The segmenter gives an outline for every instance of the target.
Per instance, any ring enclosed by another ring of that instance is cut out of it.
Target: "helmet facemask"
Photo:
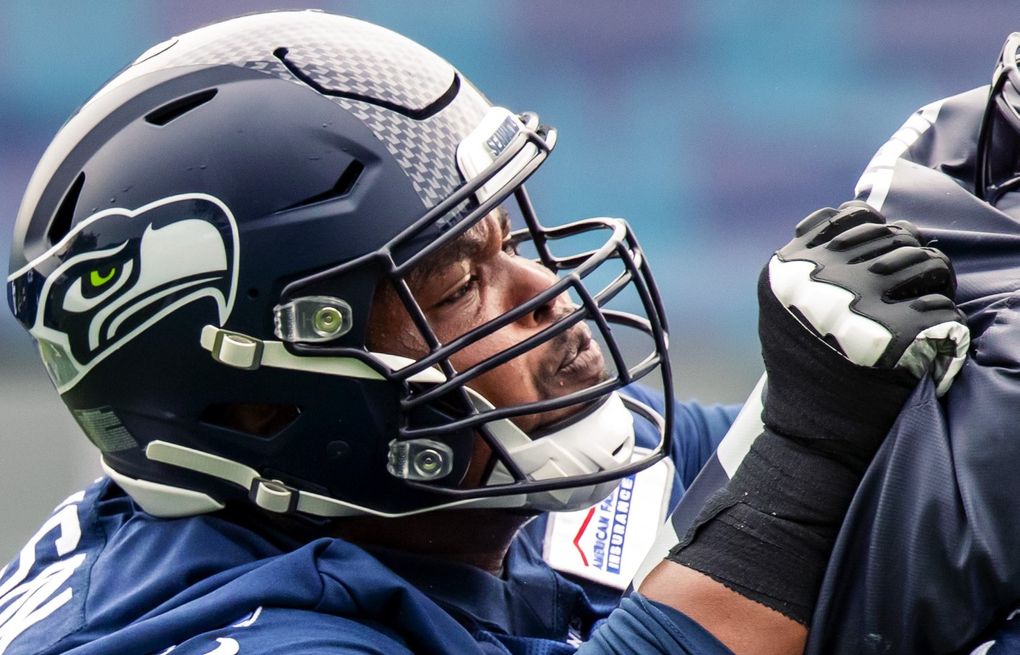
[[[978,138],[975,166],[975,195],[993,205],[997,204],[1004,194],[1020,187],[1020,69],[1017,62],[1020,57],[1020,33],[1012,33],[1005,42],[993,75]]]
[[[658,461],[668,449],[671,402],[665,402],[665,417],[615,393],[621,387],[658,370],[665,397],[672,398],[664,316],[644,255],[626,223],[617,219],[589,219],[554,228],[541,226],[522,184],[554,146],[555,132],[539,125],[535,115],[516,117],[496,107],[481,125],[482,141],[505,140],[484,167],[462,171],[470,181],[376,254],[299,281],[284,289],[284,306],[292,307],[308,288],[321,289],[360,266],[384,264],[381,280],[399,300],[420,343],[426,351],[402,361],[376,352],[331,347],[328,342],[304,343],[297,339],[287,347],[303,357],[359,357],[402,389],[398,433],[390,444],[389,473],[411,485],[447,496],[450,504],[476,506],[524,506],[535,509],[574,509],[596,503],[611,491],[616,481]],[[551,283],[542,291],[500,315],[455,335],[439,333],[413,290],[414,272],[444,251],[493,211],[515,214],[517,226],[506,241],[550,273]],[[567,347],[584,323],[608,363],[605,377],[569,392],[510,405],[493,402],[474,387],[488,373],[538,348]],[[530,314],[555,304],[557,316],[540,330],[464,367],[454,365],[473,347]],[[493,455],[480,486],[463,487],[453,464],[467,435],[477,435]],[[653,452],[633,457],[634,439],[629,408],[654,426],[661,439]],[[542,415],[566,414],[573,415],[527,433],[517,426]],[[416,250],[411,245],[421,233],[437,232],[439,236]],[[611,309],[615,302],[631,311]]]

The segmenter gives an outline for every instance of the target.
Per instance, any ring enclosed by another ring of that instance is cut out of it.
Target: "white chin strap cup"
[[[486,424],[520,469],[531,481],[552,480],[612,470],[630,463],[634,450],[635,441],[632,415],[617,392],[613,392],[596,410],[555,432],[533,440],[507,420]],[[619,482],[610,481],[596,485],[532,493],[528,495],[524,506],[541,511],[568,511],[587,507],[607,497]],[[513,483],[513,479],[504,465],[498,464],[485,483],[489,486]]]

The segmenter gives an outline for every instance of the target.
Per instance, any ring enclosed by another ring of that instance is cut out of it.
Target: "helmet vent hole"
[[[50,244],[54,245],[66,236],[69,231],[74,214],[85,180],[85,175],[82,171],[76,178],[66,193],[51,221],[47,234]]]
[[[329,192],[332,197],[341,197],[347,195],[352,189],[364,170],[364,166],[359,160],[353,160],[347,167],[340,176],[334,186]]]
[[[275,436],[283,431],[297,420],[301,412],[299,406],[263,403],[218,403],[205,408],[200,418],[203,423],[260,438],[267,439]]]
[[[351,162],[341,174],[332,188],[322,193],[307,198],[285,208],[280,211],[284,211],[342,197],[350,193],[364,170],[364,166],[359,160],[352,160]]]
[[[164,126],[188,112],[210,101],[217,93],[217,89],[214,88],[177,99],[147,114],[144,118],[148,123],[159,126]]]

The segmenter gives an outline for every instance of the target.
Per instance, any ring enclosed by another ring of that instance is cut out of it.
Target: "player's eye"
[[[464,284],[438,302],[437,306],[442,307],[454,305],[472,291],[479,281],[476,275],[471,275]]]

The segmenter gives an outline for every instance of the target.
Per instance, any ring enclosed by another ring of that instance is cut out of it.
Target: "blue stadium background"
[[[561,131],[556,153],[529,187],[547,223],[591,215],[625,216],[635,224],[666,295],[679,397],[732,401],[743,399],[760,372],[755,329],[754,280],[770,251],[784,242],[795,221],[815,208],[847,199],[870,156],[914,109],[930,100],[986,83],[1005,35],[1020,26],[1015,3],[998,0],[974,3],[935,0],[788,2],[646,0],[638,3],[607,0],[390,2],[324,2],[319,7],[377,22],[417,40],[452,61],[495,102],[517,110],[534,110]],[[65,118],[111,75],[153,43],[217,19],[263,9],[298,6],[283,2],[170,2],[109,0],[99,3],[15,0],[0,4],[0,251],[5,253],[22,192],[38,158]],[[96,457],[49,386],[29,340],[5,310],[0,310],[0,543],[0,562],[12,555],[55,503],[97,475]]]

